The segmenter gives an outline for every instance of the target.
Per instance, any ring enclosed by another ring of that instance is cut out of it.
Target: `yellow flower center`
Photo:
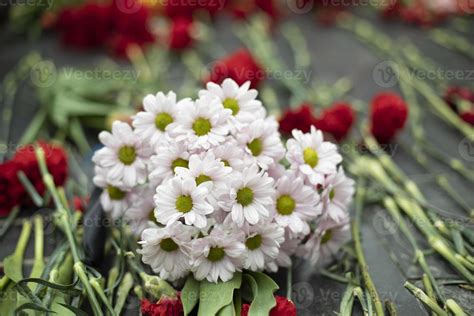
[[[182,159],[183,158],[178,158],[172,162],[171,166],[173,171],[175,171],[175,168],[178,167],[188,168],[188,160]]]
[[[225,252],[223,248],[219,247],[212,247],[211,249],[210,247],[209,255],[208,253],[207,259],[212,262],[216,262],[219,261],[223,259],[225,255]]]
[[[237,202],[243,206],[247,206],[253,202],[254,195],[253,190],[247,187],[245,187],[240,189],[239,189],[237,193]]]
[[[329,199],[332,200],[333,200],[334,196],[335,198],[335,192],[333,188],[329,193]]]
[[[253,237],[248,238],[245,243],[247,248],[251,250],[253,250],[257,249],[261,246],[262,242],[262,238],[261,235],[258,234]]]
[[[187,195],[180,195],[176,200],[176,206],[175,204],[177,210],[183,213],[187,213],[188,212],[192,209],[193,205],[193,202],[191,197]]]
[[[304,148],[303,154],[304,162],[313,168],[318,164],[319,158],[317,152],[313,149],[309,147],[305,149]]]
[[[136,152],[134,147],[132,146],[127,146],[127,145],[121,147],[118,152],[118,157],[121,162],[126,165],[130,165],[135,161],[136,157]]]
[[[107,191],[109,195],[109,197],[113,200],[121,200],[125,197],[126,193],[118,188],[110,185],[107,187]]]
[[[205,135],[209,133],[212,127],[212,126],[209,120],[204,118],[199,118],[195,120],[192,126],[193,129],[196,135],[201,136]]]
[[[160,248],[165,251],[170,252],[177,250],[179,247],[174,241],[172,238],[164,238],[160,243]]]
[[[332,236],[332,230],[326,230],[321,239],[321,244],[324,244],[331,240]]]
[[[235,116],[239,111],[240,110],[239,105],[237,100],[233,98],[226,98],[223,102],[223,104],[224,108],[229,109],[231,110],[233,115]]]
[[[204,182],[211,181],[211,178],[209,176],[202,174],[200,175],[195,179],[196,185],[199,185]]]
[[[291,196],[287,195],[281,195],[277,200],[277,205],[276,207],[279,214],[284,215],[291,215],[293,212],[295,208],[295,202],[294,200]]]
[[[261,140],[257,138],[248,143],[247,146],[252,153],[253,156],[259,156],[261,153],[263,149],[263,144]]]
[[[165,131],[165,128],[174,121],[171,115],[165,112],[161,112],[163,113],[159,113],[155,118],[155,124],[156,128],[162,131]]]

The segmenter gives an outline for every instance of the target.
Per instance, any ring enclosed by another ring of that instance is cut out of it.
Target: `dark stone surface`
[[[402,287],[406,278],[416,278],[421,276],[421,272],[412,263],[412,254],[407,242],[399,231],[391,229],[389,216],[380,208],[371,207],[364,210],[362,233],[364,251],[367,256],[370,272],[383,299],[392,299],[398,307],[399,315],[426,315],[425,309]],[[307,40],[312,58],[312,79],[316,78],[330,83],[343,76],[350,78],[355,86],[349,95],[368,102],[376,92],[383,90],[373,79],[374,67],[383,60],[354,38],[351,34],[336,28],[327,28],[317,25],[310,15],[297,15],[292,18],[302,29]],[[39,41],[30,42],[3,32],[1,37],[0,70],[0,79],[10,70],[23,55],[32,50],[36,50],[59,65],[91,67],[104,57],[103,52],[90,52],[86,53],[63,49],[54,35],[46,34]],[[308,267],[303,264],[297,264],[294,269],[294,299],[299,308],[299,315],[333,315],[338,309],[345,286],[341,284],[317,275],[309,276]],[[397,23],[382,23],[378,20],[370,17],[380,31],[384,32],[392,38],[408,38],[414,42],[425,55],[431,58],[445,70],[461,70],[474,72],[474,65],[472,61],[451,51],[440,47],[429,40],[425,30]],[[465,215],[436,185],[434,175],[423,170],[399,146],[394,149],[394,159],[422,189],[430,202],[449,214]],[[429,139],[441,150],[452,156],[460,158],[459,145],[463,138],[459,133],[446,125],[430,113],[428,105],[421,102],[425,114],[424,122]],[[20,90],[20,94],[15,101],[9,148],[14,150],[16,141],[36,111],[37,105],[32,88],[27,87]],[[460,193],[470,205],[474,205],[473,187],[439,164],[433,163],[436,171],[447,174],[454,184],[456,191]],[[218,35],[218,45],[225,47],[225,51],[229,52],[240,46],[238,40],[232,35],[229,26],[229,21],[224,20],[217,23]],[[447,295],[456,299],[465,308],[473,312],[473,294],[453,286],[443,288]],[[435,254],[427,258],[437,277],[451,277],[457,275],[439,259]],[[19,234],[19,224],[5,237],[0,248],[0,258],[4,257],[12,251]],[[291,59],[291,52],[278,33],[276,34],[279,51],[286,61]],[[54,234],[48,234],[47,253],[51,252],[55,244]],[[472,86],[474,81],[472,77],[458,82],[458,84]],[[277,276],[280,285],[285,285],[285,275],[281,274]],[[33,246],[31,241],[27,253],[33,254]],[[405,133],[401,138],[405,142],[411,141]],[[182,83],[177,80],[172,80],[176,88]],[[463,161],[473,168],[472,159]],[[288,105],[286,100],[280,100],[281,106]],[[135,310],[129,309],[129,315],[137,314]],[[361,10],[360,15],[367,15],[366,10]],[[129,304],[130,309],[137,304]],[[469,39],[474,39],[472,32]],[[386,220],[390,224],[383,224]]]

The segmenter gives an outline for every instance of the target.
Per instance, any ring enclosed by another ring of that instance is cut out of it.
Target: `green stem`
[[[288,269],[287,274],[287,297],[290,301],[292,298],[292,265],[291,265],[286,269]]]
[[[385,306],[389,316],[398,316],[396,306],[393,302],[389,300],[385,300]]]
[[[83,263],[79,261],[74,264],[73,268],[76,274],[81,281],[84,287],[91,304],[94,314],[94,315],[98,316],[102,316],[103,314],[101,310],[100,305],[96,297],[93,289],[88,279],[87,275],[85,271],[85,267]]]
[[[415,297],[427,306],[433,311],[440,316],[448,316],[448,315],[437,303],[437,302],[432,299],[427,295],[423,291],[412,284],[410,282],[406,281],[404,285]]]
[[[92,287],[96,292],[106,307],[110,315],[116,315],[114,310],[109,301],[103,290],[102,286],[101,286],[96,278],[90,278],[89,281]]]
[[[464,312],[462,308],[452,299],[448,299],[446,302],[446,307],[456,316],[467,316],[468,314]]]
[[[18,171],[17,176],[19,180],[35,205],[35,206],[39,207],[43,205],[43,200],[39,193],[37,191],[34,186],[22,170]]]
[[[17,217],[20,211],[20,207],[19,206],[15,206],[8,215],[8,216],[5,220],[0,230],[0,241],[6,233],[7,233],[14,221]]]
[[[360,184],[358,185],[356,196],[356,214],[352,226],[352,237],[354,241],[357,260],[359,264],[361,271],[363,280],[365,285],[368,290],[373,302],[375,306],[375,312],[377,316],[381,316],[384,315],[384,309],[377,291],[368,270],[368,266],[364,254],[360,238],[360,227],[363,204],[365,192],[365,188]]]
[[[434,293],[432,285],[429,277],[425,272],[422,277],[422,281],[424,289],[425,289],[426,293],[432,300],[436,301],[435,293]],[[435,316],[434,312],[433,314],[432,312],[432,316]]]
[[[32,278],[40,278],[42,274],[44,267],[44,236],[43,223],[43,219],[41,215],[36,215],[34,218],[35,245],[34,254],[34,262],[30,276]],[[33,291],[36,285],[30,283],[30,287]]]

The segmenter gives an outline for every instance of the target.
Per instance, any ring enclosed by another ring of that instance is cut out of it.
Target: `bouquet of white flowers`
[[[176,281],[192,273],[195,279],[216,283],[229,281],[239,271],[277,271],[279,267],[290,267],[293,254],[307,259],[314,265],[328,263],[339,248],[350,237],[347,207],[352,200],[354,181],[345,176],[337,146],[324,140],[322,132],[313,128],[309,134],[294,130],[292,138],[284,142],[278,131],[278,122],[267,114],[254,89],[249,89],[249,82],[241,86],[228,78],[222,84],[208,83],[206,90],[200,90],[198,100],[184,99],[178,101],[175,93],[148,95],[143,100],[144,110],[133,117],[132,127],[126,123],[114,122],[111,133],[105,131],[98,135],[104,147],[96,152],[93,158],[95,165],[94,183],[103,189],[101,200],[103,208],[114,219],[122,218],[140,237],[142,261],[150,266],[163,280]]]

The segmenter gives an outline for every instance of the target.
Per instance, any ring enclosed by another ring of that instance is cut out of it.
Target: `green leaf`
[[[190,274],[181,292],[181,299],[185,316],[190,314],[196,305],[199,299],[200,283],[194,278],[192,274]]]
[[[22,315],[22,311],[27,310],[32,310],[47,313],[45,314],[51,313],[55,314],[55,312],[43,307],[43,306],[35,304],[30,302],[31,303],[27,303],[23,304],[17,308],[15,310],[14,314],[17,315]]]
[[[212,283],[205,280],[201,281],[199,299],[200,303],[199,305],[198,316],[212,316],[216,315],[222,308],[232,303],[234,290],[240,288],[242,279],[242,272],[235,272],[233,279],[226,282]]]
[[[47,287],[57,290],[60,290],[62,293],[73,296],[77,296],[82,294],[82,290],[74,288],[74,286],[78,283],[78,279],[77,281],[71,284],[65,285],[54,283],[48,281],[40,278],[27,278],[22,280],[21,280],[16,284],[21,285],[25,285],[30,282],[40,284]]]
[[[217,315],[220,316],[236,316],[235,312],[234,303],[232,303],[230,304],[225,306],[219,311]]]
[[[249,312],[249,316],[265,316],[269,315],[270,310],[276,305],[276,301],[274,297],[274,293],[279,287],[270,277],[263,273],[257,272],[248,272],[252,276],[256,283],[256,288],[254,283],[253,286],[254,299],[250,306]]]
[[[5,290],[1,293],[0,294],[0,315],[13,315],[14,312],[16,308],[16,297],[17,299],[16,291],[14,287],[14,282],[13,284],[10,280],[10,284],[8,284]]]

